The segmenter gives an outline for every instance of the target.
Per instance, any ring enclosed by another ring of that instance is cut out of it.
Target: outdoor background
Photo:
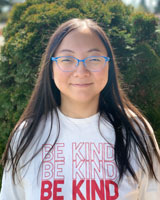
[[[151,124],[155,132],[159,144],[160,146],[160,54],[160,0],[69,0],[34,0],[18,1],[23,3],[16,3],[16,0],[1,0],[0,3],[0,159],[4,150],[7,139],[11,131],[20,117],[28,101],[35,83],[39,69],[41,57],[47,44],[48,40],[58,25],[67,20],[76,17],[87,18],[91,18],[99,23],[110,38],[124,82],[123,86],[130,99],[142,112]],[[2,168],[0,168],[0,179],[1,181]]]

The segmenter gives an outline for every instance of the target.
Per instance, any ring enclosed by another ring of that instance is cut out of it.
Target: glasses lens
[[[88,57],[86,60],[86,66],[88,70],[93,71],[99,71],[104,67],[106,62],[105,60],[106,59],[100,56],[91,56],[93,57]]]
[[[63,56],[59,58],[58,57],[57,63],[60,68],[64,71],[73,71],[74,70],[77,63],[77,60],[72,57],[68,56]]]

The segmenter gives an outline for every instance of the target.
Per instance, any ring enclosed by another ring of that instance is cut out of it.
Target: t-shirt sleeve
[[[14,184],[12,178],[12,174],[11,170],[8,171],[4,169],[2,181],[2,186],[0,194],[0,200],[20,200],[25,199],[25,196],[22,184],[21,184],[18,182]]]
[[[146,172],[141,171],[141,177],[137,177],[140,178],[139,188],[139,200],[158,200],[160,197],[160,163],[159,163],[152,146],[150,142],[147,134],[145,135],[144,135],[152,156],[153,162],[154,171],[158,181],[154,178],[150,178],[148,171],[148,169],[145,170]],[[145,122],[146,122],[147,126],[152,134],[151,135],[152,140],[153,140],[157,151],[160,156],[160,150],[153,130],[149,122],[144,118]],[[130,111],[128,111],[128,114],[135,118],[139,121],[139,126],[140,125],[142,129],[144,129],[144,125],[138,119],[138,118],[135,114]],[[142,164],[145,168],[146,165],[143,159],[141,159]],[[139,129],[135,123],[134,125],[138,132],[139,130]]]
[[[154,152],[152,150],[153,165],[156,177],[157,177],[158,181],[154,179],[149,178],[149,174],[147,173],[143,173],[141,179],[141,183],[139,189],[139,200],[158,200],[160,197],[160,165],[156,157]],[[158,144],[155,137],[153,130],[149,123],[147,121],[147,124],[153,135],[152,134],[153,138],[156,148],[160,156],[160,150],[158,146]]]
[[[154,179],[149,178],[149,175],[147,174],[143,174],[141,182],[139,189],[139,200],[158,200],[160,196],[160,168],[159,164],[155,158],[154,160],[154,165],[156,174],[158,181],[157,181]]]
[[[20,182],[20,175],[18,179],[18,175],[15,175],[15,183],[13,182],[12,175],[12,167],[10,167],[10,163],[7,163],[3,171],[2,182],[2,184],[0,194],[0,200],[20,200],[25,199],[25,197],[24,193],[23,186],[22,182]],[[18,141],[22,132],[22,128],[24,127],[25,123],[24,121],[19,127],[15,133],[14,137],[12,139],[11,146],[13,151],[15,150],[17,145],[18,145]]]

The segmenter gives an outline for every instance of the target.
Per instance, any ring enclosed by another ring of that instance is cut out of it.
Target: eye
[[[66,58],[64,58],[60,61],[63,62],[72,62],[72,59]]]
[[[89,61],[92,62],[99,62],[102,61],[98,58],[90,58]]]

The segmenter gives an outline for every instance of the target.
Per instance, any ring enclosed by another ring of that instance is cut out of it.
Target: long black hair
[[[145,171],[145,167],[141,163],[139,153],[144,160],[144,161],[151,177],[156,179],[156,175],[154,171],[151,149],[152,148],[155,155],[160,164],[160,157],[154,137],[154,135],[144,117],[140,112],[130,101],[122,89],[120,82],[121,78],[116,62],[114,54],[109,40],[102,28],[97,23],[90,19],[80,19],[74,18],[60,25],[51,37],[42,58],[41,65],[41,69],[34,89],[32,93],[31,97],[27,106],[9,137],[7,145],[1,161],[4,167],[10,160],[12,169],[13,181],[17,172],[17,166],[22,156],[36,135],[36,130],[42,117],[46,119],[48,114],[51,113],[51,124],[50,131],[46,140],[44,143],[46,143],[51,133],[52,128],[54,125],[52,120],[53,116],[52,111],[54,110],[58,118],[57,108],[61,105],[60,91],[57,88],[52,77],[52,66],[51,57],[54,56],[56,50],[65,36],[76,29],[86,26],[100,38],[104,45],[110,58],[109,67],[109,73],[108,82],[100,94],[98,109],[102,118],[108,121],[113,125],[115,132],[115,143],[114,147],[115,151],[115,160],[119,173],[119,182],[123,177],[125,173],[130,173],[134,180],[138,181],[130,159],[131,157],[131,152],[135,152],[135,155],[143,171]],[[15,134],[23,121],[24,123],[23,132],[19,140],[16,150],[12,148],[12,141]],[[42,147],[35,152],[35,153],[23,167],[29,162],[44,148]],[[59,133],[52,147],[52,149],[59,136]],[[44,134],[42,130],[40,134]],[[59,124],[59,130],[60,128],[60,122]],[[41,138],[41,135],[37,136]]]

